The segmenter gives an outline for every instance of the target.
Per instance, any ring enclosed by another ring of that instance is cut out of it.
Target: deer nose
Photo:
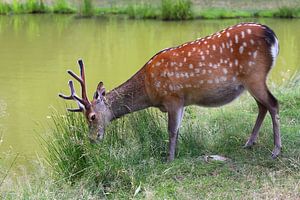
[[[99,133],[97,133],[97,139],[98,141],[103,139],[103,134]]]

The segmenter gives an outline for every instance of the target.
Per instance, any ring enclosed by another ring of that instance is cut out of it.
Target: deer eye
[[[96,117],[96,115],[94,114],[92,115],[91,116],[91,121],[94,121]]]

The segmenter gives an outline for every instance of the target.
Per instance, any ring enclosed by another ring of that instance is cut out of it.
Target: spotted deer
[[[279,126],[279,109],[277,100],[271,93],[266,84],[267,75],[274,64],[279,51],[278,40],[274,32],[267,26],[254,23],[240,23],[209,36],[174,47],[162,50],[155,55],[134,75],[124,83],[107,93],[101,81],[98,85],[91,103],[87,98],[84,68],[83,62],[79,59],[80,77],[70,70],[67,72],[81,84],[82,97],[77,97],[72,81],[68,81],[71,92],[70,96],[59,94],[63,99],[74,100],[79,104],[79,109],[67,109],[74,112],[83,112],[88,122],[90,131],[89,136],[91,140],[102,140],[105,128],[111,121],[127,114],[150,107],[156,107],[168,114],[168,128],[169,136],[168,161],[172,161],[174,158],[179,129],[184,113],[184,106],[195,105],[213,107],[224,105],[234,100],[246,89],[254,98],[258,106],[258,115],[250,137],[244,147],[250,147],[256,142],[261,125],[268,110],[272,119],[274,139],[274,147],[271,157],[276,158],[281,152],[281,140]]]

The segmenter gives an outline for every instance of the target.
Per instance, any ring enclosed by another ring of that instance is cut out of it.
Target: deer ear
[[[98,83],[97,89],[94,96],[94,99],[99,99],[100,97],[100,99],[104,97],[106,94],[105,88],[103,82],[99,82],[99,85]]]

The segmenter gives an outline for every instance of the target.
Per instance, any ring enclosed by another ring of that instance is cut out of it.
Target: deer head
[[[72,109],[68,108],[67,110],[71,112],[83,112],[87,120],[89,127],[89,137],[92,143],[103,139],[106,125],[110,122],[112,116],[109,107],[106,102],[105,97],[106,92],[102,81],[98,85],[92,101],[90,102],[88,99],[86,91],[85,74],[83,61],[78,59],[78,63],[80,68],[80,77],[70,70],[66,71],[81,84],[82,97],[81,98],[77,96],[74,87],[72,79],[69,81],[69,85],[71,93],[69,96],[63,94],[59,94],[59,98],[60,97],[67,100],[72,100],[76,101],[79,107],[76,109]]]

